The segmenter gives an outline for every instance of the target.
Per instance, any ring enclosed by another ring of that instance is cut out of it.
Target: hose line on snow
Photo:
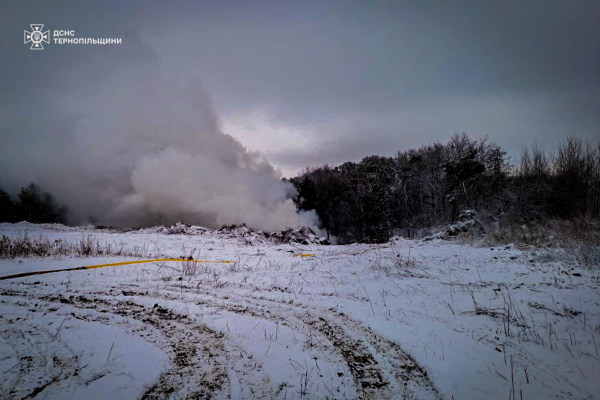
[[[223,261],[198,260],[194,260],[171,258],[165,258],[163,259],[141,260],[112,263],[77,267],[51,270],[28,272],[4,276],[0,276],[0,280],[6,280],[30,276],[47,274],[51,273],[73,271],[102,268],[132,264],[136,264],[154,262],[179,261],[185,262],[206,263],[234,263],[234,261],[225,260]]]

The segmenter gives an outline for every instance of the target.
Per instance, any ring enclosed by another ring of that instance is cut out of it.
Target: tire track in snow
[[[242,349],[227,349],[231,344],[225,345],[225,335],[209,328],[205,325],[157,304],[150,309],[131,301],[109,300],[110,294],[102,298],[86,296],[96,296],[101,293],[85,294],[79,293],[69,296],[41,294],[4,290],[0,295],[39,300],[50,303],[65,304],[82,310],[94,310],[100,313],[133,319],[159,330],[170,346],[173,354],[173,367],[161,375],[158,381],[144,394],[143,399],[189,398],[205,399],[230,397],[229,373],[232,369],[248,393],[257,398],[273,398],[268,377],[249,359],[244,357]],[[103,323],[110,325],[110,318]]]
[[[206,288],[162,288],[163,294],[132,291],[130,285],[118,285],[126,296],[173,301],[183,304],[193,302],[198,305],[272,321],[280,324],[284,322],[314,339],[316,349],[322,353],[336,354],[334,358],[345,363],[352,375],[352,380],[359,396],[366,399],[395,398],[440,398],[426,372],[395,343],[375,334],[371,329],[334,310],[289,304],[275,300],[261,299],[236,293],[224,295]],[[274,397],[269,391],[268,378],[247,373],[253,366],[239,349],[228,351],[223,344],[225,339],[223,334],[210,329],[205,325],[156,304],[151,310],[130,300],[115,299],[114,293],[74,291],[72,296],[37,295],[27,292],[14,292],[10,294],[66,304],[85,309],[90,309],[134,319],[150,325],[159,330],[172,345],[174,356],[174,367],[162,375],[158,383],[147,392],[145,398],[149,399],[164,398],[174,394],[192,393],[199,398],[221,397],[229,392],[230,377],[235,376],[242,380],[239,384],[251,390],[245,392],[255,398]],[[192,371],[191,365],[207,365],[211,367],[209,371]],[[198,352],[193,343],[212,343]]]
[[[41,388],[52,382],[50,377],[67,377],[76,375],[77,371],[75,367],[78,363],[77,356],[72,350],[61,341],[56,341],[56,335],[52,335],[48,330],[30,323],[26,321],[24,326],[19,327],[15,326],[14,321],[7,320],[4,316],[0,315],[0,337],[16,353],[19,363],[12,367],[18,369],[18,374],[14,380],[4,382],[8,386],[1,388],[8,391],[11,398],[27,398],[29,394],[24,388],[35,387]],[[41,374],[30,374],[31,371],[39,371]],[[25,306],[18,303],[17,307]],[[4,373],[9,371],[0,371]]]
[[[396,398],[400,395],[402,399],[421,398],[436,398],[440,397],[425,370],[420,367],[411,356],[404,352],[399,345],[376,334],[370,328],[335,310],[297,305],[291,305],[287,303],[268,299],[257,299],[252,296],[242,296],[237,293],[233,294],[229,292],[225,295],[203,288],[204,294],[210,298],[203,298],[201,304],[240,314],[247,314],[279,323],[296,321],[296,328],[306,334],[308,328],[320,333],[330,344],[326,350],[338,353],[348,366],[353,376],[357,392],[366,399]],[[186,291],[186,297],[190,300],[199,296],[198,289],[170,288],[166,287],[161,290],[172,293],[166,299],[180,302]],[[394,371],[392,377],[383,370]],[[277,312],[273,313],[274,307]]]

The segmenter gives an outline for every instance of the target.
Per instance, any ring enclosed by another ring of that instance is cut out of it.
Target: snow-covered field
[[[228,235],[201,229],[193,235],[167,234],[152,230],[124,233],[49,225],[20,224],[0,224],[0,236],[58,239],[73,243],[85,236],[113,249],[130,250],[147,258],[192,256],[198,260],[232,260],[232,264],[170,262],[141,264],[51,274],[0,281],[0,398],[54,399],[233,398],[383,399],[387,398],[506,399],[600,398],[600,287],[597,271],[573,270],[555,263],[542,264],[532,255],[509,246],[477,248],[440,241],[422,242],[399,239],[384,245],[327,246],[272,243],[250,233]],[[69,256],[0,260],[0,275],[124,261],[135,257],[83,257]]]

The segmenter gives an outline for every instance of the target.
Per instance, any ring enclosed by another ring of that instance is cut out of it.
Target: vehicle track
[[[26,322],[18,325],[0,314],[0,336],[3,340],[16,354],[19,362],[10,369],[16,369],[17,373],[14,378],[5,383],[3,390],[7,392],[10,397],[22,399],[33,397],[37,391],[42,390],[59,379],[63,379],[77,374],[78,357],[64,343],[54,340],[55,336],[48,329]],[[36,390],[24,390],[25,387],[36,387]],[[32,371],[39,372],[32,375]]]
[[[286,323],[306,335],[320,334],[322,338],[315,338],[314,342],[320,344],[322,352],[333,352],[339,354],[351,371],[357,391],[364,398],[436,398],[440,397],[425,371],[399,345],[376,334],[372,330],[348,316],[335,310],[303,305],[293,305],[286,302],[242,295],[237,292],[233,293],[214,290],[207,286],[188,288],[180,286],[162,288],[162,297],[171,301],[188,302],[201,300],[198,304],[240,314],[246,314],[278,323]],[[394,376],[389,376],[384,370],[394,371]],[[149,295],[144,292],[139,292],[135,295]]]
[[[112,315],[135,320],[158,330],[170,345],[173,367],[161,375],[157,383],[150,387],[144,395],[142,399],[191,398],[196,399],[229,398],[230,390],[228,375],[228,368],[234,370],[249,394],[257,398],[272,398],[272,392],[266,375],[261,372],[261,368],[245,358],[243,350],[236,348],[230,343],[225,343],[225,334],[213,330],[201,323],[156,304],[150,309],[131,301],[115,300],[82,294],[65,296],[61,295],[39,295],[29,292],[1,291],[0,295],[9,296],[16,296],[33,300],[43,301],[49,304],[55,303],[67,305],[83,310],[94,310],[103,314]],[[110,325],[111,318],[106,318],[103,323]]]
[[[278,322],[286,321],[289,325],[295,319],[297,329],[306,333],[307,329],[314,329],[325,337],[332,344],[330,350],[341,354],[353,375],[358,390],[364,398],[398,398],[399,393],[401,398],[440,398],[425,369],[421,368],[411,356],[402,350],[398,344],[375,334],[371,328],[367,327],[343,313],[333,309],[297,304],[291,304],[287,302],[244,295],[229,292],[225,294],[207,287],[188,289],[197,296],[201,290],[205,296],[203,302],[226,310],[243,314],[249,313],[258,317]],[[170,292],[176,298],[182,295],[182,288],[167,288],[162,289]],[[386,376],[384,370],[394,371],[394,376]]]
[[[423,369],[395,343],[376,334],[371,330],[348,316],[335,310],[296,305],[229,292],[225,295],[208,287],[188,288],[178,287],[162,288],[162,293],[150,293],[124,284],[112,289],[121,289],[122,296],[115,297],[115,292],[97,291],[93,292],[69,291],[64,296],[31,292],[2,291],[1,295],[17,296],[65,304],[81,309],[90,309],[136,320],[158,329],[171,345],[174,367],[160,376],[159,381],[145,393],[144,399],[181,398],[218,398],[227,397],[231,389],[227,370],[234,367],[246,394],[253,398],[275,398],[282,393],[274,393],[267,378],[250,358],[244,356],[244,352],[228,341],[224,334],[211,329],[201,322],[160,305],[160,300],[175,301],[183,304],[192,302],[207,309],[219,310],[248,315],[278,323],[284,323],[312,339],[306,346],[313,346],[323,357],[346,364],[352,376],[351,380],[360,398],[369,399],[391,399],[436,398],[440,397]],[[135,302],[136,297],[158,299],[157,303],[151,309]],[[347,377],[339,377],[345,382]]]

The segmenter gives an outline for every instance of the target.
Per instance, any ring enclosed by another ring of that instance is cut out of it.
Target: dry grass
[[[80,239],[72,241],[68,241],[61,239],[57,239],[51,242],[48,238],[40,236],[38,239],[31,239],[27,234],[15,237],[11,237],[3,235],[0,239],[0,259],[12,258],[53,257],[60,257],[73,254],[82,257],[115,256],[140,257],[145,257],[149,254],[148,249],[146,245],[129,247],[110,243],[102,242],[94,235],[82,235]]]
[[[498,228],[491,230],[484,234],[470,233],[462,234],[458,239],[463,241],[491,246],[514,244],[517,248],[536,251],[538,261],[554,261],[568,263],[592,269],[600,269],[600,222],[581,219],[569,220],[555,220],[542,223],[530,223],[521,225],[513,223],[501,224]]]

